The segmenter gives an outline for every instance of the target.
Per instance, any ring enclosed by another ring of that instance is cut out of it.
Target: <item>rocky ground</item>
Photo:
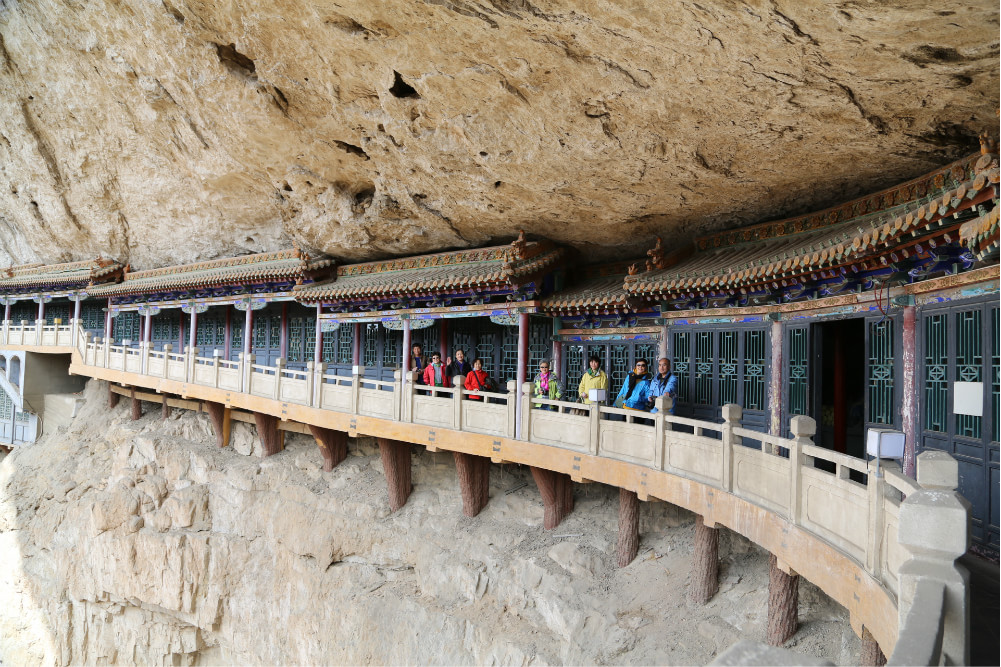
[[[741,637],[763,638],[767,603],[767,554],[740,536],[721,530],[721,592],[705,607],[686,602],[694,515],[662,502],[641,505],[641,548],[637,560],[625,569],[614,565],[618,491],[596,484],[575,486],[576,510],[556,531],[542,531],[542,503],[526,468],[492,466],[490,502],[479,518],[464,518],[451,455],[423,453],[414,457],[414,492],[404,509],[391,515],[378,453],[370,439],[353,440],[349,458],[331,473],[323,473],[317,447],[305,437],[290,437],[285,452],[263,461],[251,427],[236,425],[233,447],[217,450],[206,416],[178,410],[164,422],[156,408],[132,423],[126,402],[108,412],[104,385],[91,381],[83,411],[68,431],[46,435],[38,444],[18,449],[0,462],[0,660],[8,664],[130,663],[159,664],[590,664],[704,664]],[[800,630],[790,643],[797,650],[847,665],[858,661],[860,643],[847,624],[847,612],[806,581],[800,588]]]
[[[817,209],[920,175],[978,148],[977,133],[998,130],[998,6],[995,0],[905,2],[766,0],[735,2],[568,0],[384,0],[209,2],[201,0],[0,0],[0,263],[88,259],[102,252],[140,269],[299,244],[352,260],[509,242],[521,228],[573,246],[590,259],[626,259],[651,247],[656,234],[678,245],[694,234]]]

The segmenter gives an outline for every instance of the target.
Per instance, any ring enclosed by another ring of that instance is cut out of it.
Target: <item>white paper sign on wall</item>
[[[953,413],[958,414],[983,417],[984,389],[984,384],[981,382],[953,382],[953,394],[954,398]]]

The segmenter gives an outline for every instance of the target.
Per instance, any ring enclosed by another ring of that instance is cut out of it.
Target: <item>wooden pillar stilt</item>
[[[230,417],[230,409],[224,405],[219,403],[209,401],[205,401],[202,405],[204,410],[209,416],[213,424],[213,428],[216,435],[218,448],[223,448],[229,444],[231,424]]]
[[[463,503],[463,514],[468,517],[475,517],[487,505],[489,494],[489,476],[490,462],[488,458],[454,451],[454,457]]]
[[[861,652],[859,664],[864,667],[882,667],[886,665],[887,659],[880,648],[878,643],[866,627],[863,626]]]
[[[620,494],[617,550],[619,567],[624,567],[630,564],[635,558],[638,552],[639,540],[639,500],[635,492],[620,488]]]
[[[777,558],[773,553],[770,558],[767,643],[773,646],[780,646],[793,636],[798,628],[798,575],[785,572],[779,567]]]
[[[169,405],[168,398],[166,395],[162,395],[161,418],[164,419],[168,419],[171,413],[171,409]]]
[[[131,420],[139,420],[142,416],[142,401],[136,397],[136,393],[133,388],[131,391]]]
[[[310,424],[309,429],[319,448],[324,461],[323,471],[329,472],[347,457],[347,433]]]
[[[559,525],[562,521],[572,510],[574,505],[573,496],[572,481],[568,475],[540,468],[531,467],[532,474],[542,497],[544,505],[544,529],[550,530]]]
[[[406,502],[412,490],[411,465],[411,447],[409,443],[383,438],[377,438],[388,488],[390,508],[395,511],[401,508]]]
[[[278,426],[279,418],[274,416],[258,412],[254,412],[255,422],[257,427],[258,435],[261,441],[263,452],[262,459],[278,453],[282,450],[282,439],[279,432]]]
[[[715,595],[718,590],[718,529],[706,526],[702,516],[696,516],[693,561],[689,594],[689,599],[696,604],[705,604]]]
[[[120,395],[113,391],[113,386],[110,382],[108,385],[108,405],[109,409],[113,409],[119,404]]]

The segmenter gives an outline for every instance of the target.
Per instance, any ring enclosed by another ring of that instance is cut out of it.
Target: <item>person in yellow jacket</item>
[[[583,375],[579,383],[578,394],[582,402],[586,404],[591,404],[588,397],[590,389],[603,389],[607,391],[609,386],[608,375],[600,368],[601,364],[600,359],[593,355],[589,357],[589,368]]]

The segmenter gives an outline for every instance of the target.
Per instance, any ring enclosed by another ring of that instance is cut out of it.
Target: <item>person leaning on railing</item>
[[[560,400],[562,396],[562,386],[558,376],[550,371],[550,363],[543,360],[540,364],[540,372],[535,376],[533,386],[533,395],[551,400]],[[534,407],[552,411],[556,410],[556,406],[546,405],[536,403]]]
[[[465,379],[463,385],[465,390],[473,392],[493,391],[493,382],[489,377],[486,371],[482,370],[483,363],[481,359],[476,359],[473,363],[472,370],[465,375]],[[471,395],[467,397],[471,400],[482,400],[483,396]]]
[[[638,360],[633,371],[627,377],[615,400],[614,407],[642,411],[648,411],[647,399],[651,378],[647,371],[647,362],[643,360]]]
[[[451,357],[446,358],[445,362],[447,373],[449,377],[454,377],[458,375],[467,375],[472,369],[469,362],[465,358],[465,352],[461,349],[455,350],[455,357],[454,361]]]
[[[647,397],[647,408],[653,413],[658,412],[654,406],[656,398],[666,395],[672,398],[676,398],[678,381],[671,371],[671,363],[669,359],[665,358],[661,358],[658,363],[658,372],[652,379],[649,386]],[[673,403],[668,413],[675,414],[675,406]]]
[[[587,406],[591,403],[589,396],[590,390],[603,390],[607,391],[609,387],[608,375],[600,368],[601,364],[599,357],[592,355],[588,360],[589,367],[582,376],[578,388],[578,392],[579,400]],[[572,411],[573,414],[582,415],[587,414],[587,410],[577,408]]]
[[[441,387],[447,388],[451,387],[451,381],[447,373],[447,369],[441,361],[441,356],[437,353],[433,353],[431,359],[431,363],[426,366],[423,373],[423,383],[428,386]]]

